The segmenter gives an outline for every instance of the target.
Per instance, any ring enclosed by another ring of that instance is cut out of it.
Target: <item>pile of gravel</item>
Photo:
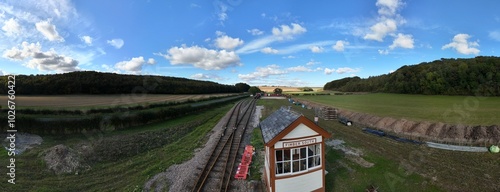
[[[54,173],[58,175],[60,174],[77,172],[79,170],[83,168],[88,168],[82,161],[80,156],[72,149],[64,145],[60,144],[50,148],[44,151],[41,155],[46,164],[48,169],[54,171]]]

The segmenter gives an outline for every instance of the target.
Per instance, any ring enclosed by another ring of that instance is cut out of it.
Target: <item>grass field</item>
[[[362,150],[364,159],[375,164],[372,168],[365,168],[351,161],[340,151],[328,147],[326,156],[327,164],[326,186],[328,191],[364,191],[370,185],[378,187],[379,191],[496,191],[500,188],[498,181],[500,177],[500,159],[497,154],[485,153],[470,153],[439,150],[416,145],[400,143],[395,141],[363,133],[360,127],[347,127],[335,121],[320,121],[318,125],[332,133],[332,138],[344,140],[347,146]],[[266,109],[263,112],[263,119],[280,107],[291,105],[285,100],[260,100],[258,105],[265,105]],[[314,110],[304,109],[294,105],[292,108],[310,119],[314,118]]]
[[[30,107],[53,108],[78,108],[78,109],[94,107],[124,106],[151,103],[182,101],[185,101],[189,99],[194,100],[212,97],[220,97],[234,94],[203,94],[181,95],[157,94],[144,94],[146,95],[138,94],[137,95],[131,94],[123,94],[121,95],[78,95],[56,96],[16,96],[15,103],[16,101],[16,107]],[[7,97],[1,97],[0,102],[2,105],[6,105],[7,101]]]
[[[74,146],[81,142],[85,142],[92,138],[81,136],[74,136],[69,138],[63,137],[44,137],[43,145],[16,157],[16,185],[11,185],[6,182],[0,182],[0,188],[4,191],[118,191],[141,191],[143,186],[146,181],[158,173],[165,171],[171,165],[185,161],[189,159],[193,156],[194,149],[203,145],[208,138],[206,136],[218,122],[235,103],[215,108],[211,110],[163,122],[138,127],[124,131],[109,132],[102,134],[103,138],[119,135],[124,136],[136,134],[144,132],[166,129],[202,119],[206,119],[206,123],[196,127],[193,131],[178,139],[174,142],[152,150],[146,151],[134,156],[120,159],[119,161],[108,162],[101,162],[94,164],[90,170],[82,172],[78,174],[65,174],[57,176],[46,169],[45,164],[41,159],[40,154],[43,150],[58,144],[63,144],[69,146]],[[7,165],[8,160],[6,156],[0,155],[0,165]],[[6,151],[1,151],[2,154]]]
[[[298,96],[294,98],[307,100],[332,106],[337,108],[360,112],[367,113],[383,117],[403,118],[411,120],[421,121],[440,122],[452,124],[479,125],[500,125],[500,97],[483,97],[461,96],[412,95],[375,93],[377,94],[345,95],[315,96]]]

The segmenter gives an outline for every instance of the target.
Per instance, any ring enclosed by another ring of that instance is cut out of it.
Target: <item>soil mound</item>
[[[456,124],[456,125],[423,121],[419,122],[405,119],[399,119],[388,117],[381,117],[369,114],[354,112],[346,110],[338,110],[339,115],[347,118],[355,123],[393,133],[399,136],[414,139],[425,141],[429,141],[446,142],[462,144],[481,145],[488,145],[500,143],[500,127],[497,125],[483,126],[485,125],[468,125]]]
[[[71,173],[76,172],[81,169],[87,167],[87,166],[83,164],[79,155],[72,149],[64,145],[57,145],[42,152],[42,157],[46,164],[48,169],[53,171],[57,174]]]

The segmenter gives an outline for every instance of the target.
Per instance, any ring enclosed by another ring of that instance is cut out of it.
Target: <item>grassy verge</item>
[[[141,127],[133,130],[113,133],[104,133],[99,136],[106,137],[118,134],[123,135],[133,134],[138,132],[162,129],[167,129],[176,124],[186,123],[197,120],[197,118],[212,117],[205,123],[197,127],[187,134],[180,137],[174,142],[161,147],[146,151],[134,156],[125,158],[111,162],[101,162],[94,164],[90,170],[74,174],[55,175],[49,171],[46,170],[46,166],[38,155],[42,151],[46,148],[58,144],[73,145],[85,139],[84,137],[70,138],[47,138],[43,145],[28,152],[16,157],[16,185],[11,185],[6,182],[0,182],[0,187],[4,191],[141,191],[142,187],[146,181],[156,174],[165,170],[173,164],[181,163],[189,159],[193,156],[195,149],[205,143],[207,139],[206,135],[218,122],[230,108],[233,104],[229,104],[199,114],[187,116],[182,119],[157,123]],[[0,165],[6,165],[7,161],[6,157],[0,155]]]
[[[262,135],[260,128],[255,128],[252,133],[251,142],[250,140],[251,145],[255,148],[256,153],[252,160],[252,163],[250,169],[250,178],[248,179],[252,180],[261,181],[262,175],[259,170],[264,166],[263,156],[264,158],[265,152],[264,145]]]
[[[384,117],[404,118],[412,120],[420,121],[441,122],[453,124],[480,125],[500,125],[500,116],[498,116],[500,110],[497,106],[500,101],[500,97],[483,97],[461,96],[422,95],[392,94],[378,93],[376,94],[348,95],[314,96],[297,96],[296,99],[303,99],[332,106],[343,109],[372,114]]]

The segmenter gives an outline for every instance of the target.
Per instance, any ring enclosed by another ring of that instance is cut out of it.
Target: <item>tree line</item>
[[[162,94],[201,94],[246,92],[250,86],[244,83],[239,83],[235,85],[226,85],[208,81],[203,81],[174,77],[146,75],[130,75],[89,71],[78,71],[74,72],[59,74],[37,75],[17,75],[15,89],[17,95],[52,95],[75,94],[124,94],[139,93]],[[0,94],[7,94],[7,76],[0,76],[0,90]]]
[[[415,65],[403,66],[394,72],[389,74],[374,76],[364,79],[357,77],[350,77],[332,81],[325,84],[323,90],[331,90],[347,92],[378,92],[408,94],[443,95],[466,95],[489,96],[500,96],[500,57],[492,57],[478,56],[478,57],[466,59],[442,59],[429,62],[425,62]]]

